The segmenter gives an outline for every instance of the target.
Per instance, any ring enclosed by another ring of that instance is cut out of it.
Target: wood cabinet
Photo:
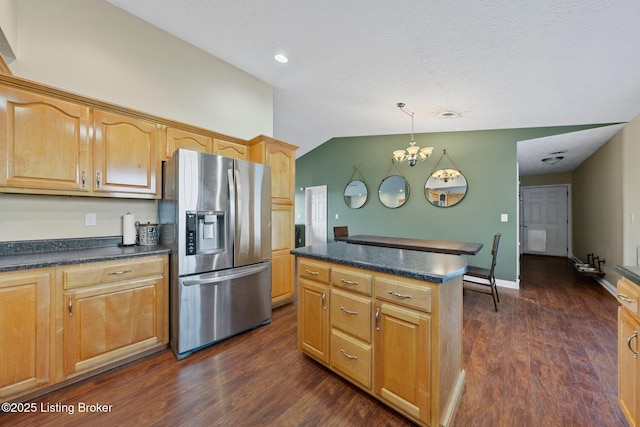
[[[137,353],[166,345],[168,337],[167,257],[153,256],[141,258],[76,265],[58,269],[57,280],[63,287],[64,349],[64,376],[84,372]]]
[[[93,113],[94,153],[95,170],[93,180],[95,192],[102,192],[116,194],[126,198],[129,194],[147,195],[153,198],[160,198],[160,186],[157,180],[161,173],[160,169],[161,164],[158,158],[158,138],[159,124],[111,112],[96,109]]]
[[[463,388],[464,374],[462,367],[462,280],[458,277],[441,284],[398,276],[336,263],[298,257],[297,279],[299,290],[299,348],[308,355],[421,426],[450,425]]]
[[[617,294],[620,305],[618,312],[618,398],[619,404],[630,426],[637,426],[640,408],[640,360],[638,354],[640,347],[638,342],[640,330],[640,315],[638,303],[640,295],[640,287],[623,277],[617,284]]]
[[[236,143],[219,139],[214,139],[214,146],[213,153],[219,155],[244,160],[250,160],[250,153],[249,146],[244,144]]]
[[[0,401],[12,400],[51,388],[64,381],[75,381],[109,368],[166,348],[168,341],[168,255],[152,255],[114,260],[5,273],[0,273]]]
[[[166,127],[166,139],[164,157],[165,160],[171,158],[176,149],[186,149],[206,153],[213,153],[213,138],[210,136],[173,127]]]
[[[297,147],[262,135],[249,141],[251,148],[251,161],[265,164],[271,166],[272,182],[272,200],[274,203],[287,204],[294,204],[295,188],[295,153]]]
[[[423,422],[429,424],[431,420],[431,385],[430,381],[431,351],[430,333],[431,323],[429,316],[416,310],[410,310],[397,305],[385,303],[376,303],[375,364],[375,393],[384,401]]]
[[[49,385],[53,382],[52,367],[55,329],[55,313],[53,292],[54,278],[53,269],[36,269],[22,272],[10,272],[0,274],[0,401],[7,401],[11,396],[37,390]]]
[[[329,308],[328,269],[326,265],[309,262],[301,262],[298,267],[300,272],[298,304],[298,346],[308,355],[325,364],[329,364]]]
[[[43,95],[0,85],[0,165],[4,165],[0,174],[0,187],[6,187],[19,192],[23,189],[35,189],[44,192],[59,190],[88,193],[91,189],[92,166],[90,155],[89,125],[90,109],[86,106]]]
[[[294,301],[295,296],[294,267],[294,259],[290,252],[295,246],[295,218],[294,214],[295,206],[294,194],[295,182],[295,146],[262,135],[249,141],[251,161],[268,165],[271,169],[272,225],[272,306],[274,307]]]

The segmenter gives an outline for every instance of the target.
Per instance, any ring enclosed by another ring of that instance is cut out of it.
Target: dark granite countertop
[[[632,266],[624,266],[616,265],[614,270],[621,275],[636,284],[640,285],[640,267]]]
[[[122,241],[122,236],[110,237],[65,239],[36,240],[22,241],[0,242],[0,272],[31,269],[110,260],[125,258],[163,254],[170,254],[170,249],[161,245],[137,246],[118,246]]]
[[[467,261],[463,256],[424,252],[402,249],[363,245],[339,242],[320,245],[308,246],[297,248],[291,251],[293,255],[325,261],[387,273],[395,275],[441,283],[464,274],[467,268]]]

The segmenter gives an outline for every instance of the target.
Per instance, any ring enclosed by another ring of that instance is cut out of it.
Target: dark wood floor
[[[523,257],[521,290],[513,291],[500,289],[501,302],[497,314],[493,309],[491,296],[467,291],[464,297],[464,362],[467,373],[465,389],[453,426],[626,426],[617,404],[616,365],[616,299],[591,279],[579,277],[564,258]],[[296,348],[296,309],[292,305],[274,310],[272,323],[196,353],[179,362],[167,351],[32,400],[39,405],[71,404],[77,409],[79,403],[113,405],[109,413],[45,413],[0,415],[0,425],[27,426],[123,425],[232,426],[407,426],[411,423],[304,356]]]

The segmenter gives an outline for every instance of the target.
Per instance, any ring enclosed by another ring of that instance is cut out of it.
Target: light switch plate
[[[86,214],[85,215],[85,226],[95,226],[97,222],[96,215],[95,213],[88,213]]]
[[[501,222],[508,222],[508,214],[501,214]]]

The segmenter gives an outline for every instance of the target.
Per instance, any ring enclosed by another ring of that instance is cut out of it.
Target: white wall
[[[8,64],[14,75],[86,96],[139,110],[159,116],[192,124],[234,137],[249,139],[261,134],[273,136],[273,88],[260,80],[174,37],[102,0],[0,0],[0,29],[16,36],[7,36],[17,60]],[[0,194],[0,241],[74,237],[113,236],[122,234],[120,217],[129,211],[143,222],[155,220],[157,205],[156,201],[147,201],[51,196],[33,196]],[[85,227],[84,213],[97,213],[97,227]]]
[[[0,0],[0,53],[7,64],[11,63],[15,58],[15,47],[17,43],[16,15],[17,13],[17,0]]]

